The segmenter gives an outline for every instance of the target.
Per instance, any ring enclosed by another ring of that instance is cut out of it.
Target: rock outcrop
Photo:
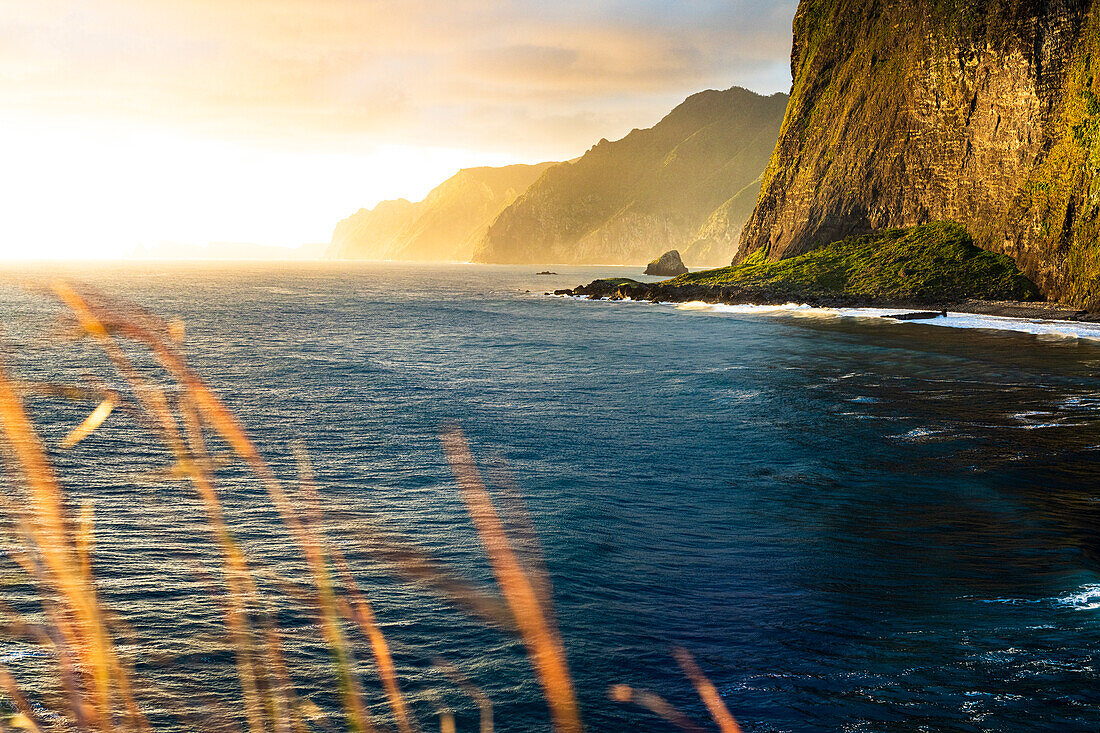
[[[494,263],[632,264],[647,261],[668,249],[678,248],[686,262],[696,266],[725,264],[733,254],[739,228],[748,218],[756,199],[762,174],[774,148],[787,100],[785,95],[763,97],[738,87],[724,91],[705,91],[690,97],[652,128],[634,131],[616,143],[602,140],[579,159],[552,168],[494,222],[475,253],[475,261]]]
[[[742,233],[734,263],[762,249],[770,260],[795,255],[854,234],[950,219],[965,225],[980,247],[1010,255],[1048,298],[1083,307],[1100,307],[1100,3],[1084,0],[902,0],[802,0],[794,20],[791,100],[777,147],[766,172],[755,211]]]
[[[688,269],[682,261],[678,250],[672,250],[662,255],[657,259],[649,262],[644,274],[654,276],[674,277],[688,273]]]
[[[413,203],[403,199],[381,202],[372,210],[363,209],[337,224],[327,255],[334,258],[421,261],[468,261],[492,221],[553,163],[464,169],[431,191],[423,201]]]

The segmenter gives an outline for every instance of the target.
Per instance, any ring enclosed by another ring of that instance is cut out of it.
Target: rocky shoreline
[[[954,301],[930,298],[899,299],[870,297],[840,293],[812,292],[781,286],[746,286],[732,285],[712,286],[695,284],[673,285],[668,282],[644,283],[623,278],[595,280],[587,285],[553,291],[553,295],[615,300],[628,300],[670,303],[698,302],[733,305],[782,305],[796,303],[825,308],[896,308],[900,310],[923,310],[946,311],[1027,319],[1100,322],[1100,312],[1090,312],[1047,302],[999,301],[969,299]]]

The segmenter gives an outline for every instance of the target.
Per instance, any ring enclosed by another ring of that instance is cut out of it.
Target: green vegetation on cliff
[[[1009,255],[1050,300],[1100,310],[1100,72],[1100,1],[1046,2],[1039,0],[801,0],[794,22],[791,102],[754,211],[741,236],[735,263],[763,253],[772,260],[797,256],[846,237],[952,220],[965,226],[980,248]]]
[[[799,256],[770,262],[760,250],[738,265],[683,275],[668,281],[668,285],[688,285],[760,287],[780,286],[813,294],[843,294],[872,298],[957,301],[973,298],[991,300],[1034,300],[1040,298],[1038,288],[1017,269],[1011,258],[977,248],[965,229],[958,224],[942,222],[845,239]]]
[[[1100,77],[1100,14],[1091,13],[1080,33],[1080,48],[1065,72],[1064,93],[1060,118],[1055,126],[1048,153],[1042,163],[1032,172],[1019,197],[1020,207],[1032,224],[1024,234],[1017,235],[1017,239],[1030,238],[1030,250],[1055,253],[1057,258],[1046,266],[1054,272],[1060,299],[1094,310],[1100,310]]]

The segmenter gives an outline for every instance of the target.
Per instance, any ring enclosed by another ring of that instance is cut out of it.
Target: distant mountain
[[[788,100],[785,94],[764,97],[737,87],[724,91],[705,91],[691,96],[652,128],[633,131],[618,142],[602,140],[579,159],[552,167],[494,221],[474,253],[474,261],[494,263],[643,264],[672,249],[678,249],[687,265],[726,264],[732,257],[741,226],[752,213],[764,171],[774,149]]]
[[[423,261],[468,261],[491,223],[497,215],[523,193],[539,175],[554,163],[464,169],[431,191],[425,199],[415,203],[402,199],[381,202],[371,210],[363,209],[337,224],[327,254],[333,258]]]

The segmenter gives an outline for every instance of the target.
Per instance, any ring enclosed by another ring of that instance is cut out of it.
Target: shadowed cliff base
[[[793,302],[826,307],[854,307],[947,308],[985,314],[1058,319],[1088,319],[1086,312],[1044,302],[1037,286],[1021,273],[1009,257],[979,249],[961,225],[951,223],[935,223],[908,229],[845,239],[803,255],[771,263],[759,252],[738,265],[686,274],[650,285],[626,278],[603,279],[559,294],[603,298],[679,302],[699,301],[733,304],[781,305]]]
[[[761,249],[772,259],[795,256],[844,237],[946,219],[964,224],[980,247],[1011,256],[1049,299],[1094,311],[1100,306],[1100,199],[1095,195],[1100,182],[1100,13],[1092,0],[1047,3],[1025,0],[963,2],[802,0],[794,22],[791,99],[778,143],[766,173],[755,212],[744,229],[734,262],[742,262]]]

